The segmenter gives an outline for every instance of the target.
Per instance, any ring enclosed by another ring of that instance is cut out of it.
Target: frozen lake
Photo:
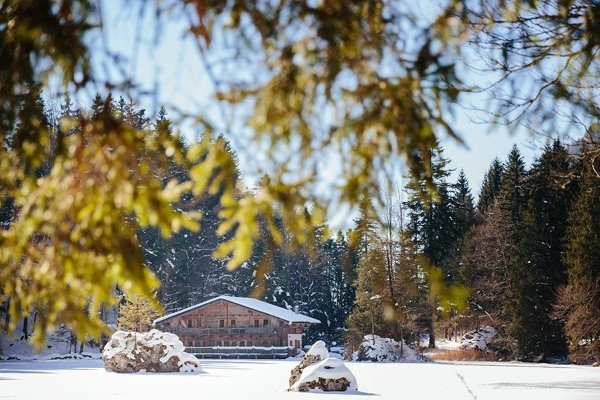
[[[264,399],[356,399],[357,395],[366,398],[395,400],[407,398],[436,399],[545,399],[600,399],[600,368],[568,365],[469,362],[401,364],[346,363],[358,380],[359,392],[353,395],[326,393],[289,393],[285,391],[291,368],[295,365],[296,361],[250,360],[201,360],[205,372],[201,374],[118,374],[105,372],[101,360],[57,360],[50,361],[0,362],[0,399],[159,399],[163,400],[174,399]]]

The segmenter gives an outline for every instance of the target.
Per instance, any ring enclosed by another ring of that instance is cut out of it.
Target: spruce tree
[[[469,229],[473,223],[475,209],[474,211],[473,197],[467,178],[463,170],[461,169],[457,178],[457,182],[452,185],[451,208],[454,229],[457,238],[461,238]]]
[[[484,177],[477,206],[477,210],[482,213],[486,211],[493,203],[496,199],[500,190],[501,178],[503,171],[502,163],[496,158],[495,158]]]
[[[453,235],[451,243],[447,248],[446,255],[441,265],[448,282],[460,282],[460,276],[459,272],[461,260],[461,255],[464,249],[465,237],[473,225],[475,220],[475,211],[470,187],[464,171],[460,170],[457,180],[451,187],[450,209],[451,219],[450,224],[446,228],[451,230]]]
[[[498,204],[500,215],[500,227],[503,237],[503,246],[506,256],[506,260],[507,296],[503,304],[503,312],[508,325],[507,330],[510,337],[514,339],[517,345],[517,350],[521,353],[528,351],[529,331],[527,327],[530,322],[530,294],[531,267],[525,250],[523,246],[523,241],[526,236],[525,225],[523,220],[527,205],[527,175],[524,162],[518,149],[515,145],[510,152],[502,176]]]
[[[450,269],[444,269],[450,249],[456,238],[456,234],[452,221],[450,190],[447,180],[450,173],[447,166],[449,162],[443,155],[443,148],[438,144],[431,150],[429,168],[436,187],[435,191],[429,191],[425,180],[412,176],[407,185],[408,197],[405,207],[408,212],[408,229],[419,252],[425,256],[421,260],[424,267],[423,271],[429,275],[429,288],[436,287],[441,287],[446,283],[452,283],[455,277]],[[429,335],[429,347],[435,347],[435,331],[434,322],[439,318],[433,302],[426,307],[420,322],[422,327],[427,328]]]
[[[525,295],[521,303],[526,323],[521,328],[522,346],[523,352],[551,355],[563,355],[566,351],[566,345],[560,324],[550,318],[551,309],[556,300],[555,294],[559,287],[566,283],[565,266],[562,259],[564,250],[564,238],[566,226],[567,212],[573,192],[571,185],[564,186],[563,182],[570,169],[569,157],[566,150],[558,139],[552,144],[546,146],[542,154],[534,163],[529,173],[528,181],[529,193],[528,207],[524,215],[524,229],[527,233],[522,242],[521,253],[526,255],[528,272],[525,278],[520,284]]]
[[[600,157],[600,145],[596,137],[578,144],[582,167],[580,182],[580,191],[569,211],[564,260],[567,265],[568,284],[560,293],[555,313],[565,324],[565,330],[568,337],[571,356],[576,362],[596,362],[600,361],[600,283],[600,173]]]
[[[408,230],[412,232],[414,238],[421,251],[426,255],[430,263],[435,266],[440,266],[455,235],[452,225],[449,185],[447,179],[450,173],[447,167],[449,160],[443,157],[443,149],[438,145],[432,149],[430,167],[433,181],[436,186],[435,191],[429,191],[425,180],[412,176],[407,185],[408,199],[405,205],[408,212]]]

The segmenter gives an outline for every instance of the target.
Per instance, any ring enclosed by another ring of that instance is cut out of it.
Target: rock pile
[[[328,358],[318,363],[311,365],[305,368],[300,377],[289,389],[291,391],[309,391],[313,390],[324,391],[355,391],[358,389],[356,379],[350,371],[345,365],[343,361],[335,358]]]
[[[352,361],[359,361],[382,362],[419,362],[426,360],[413,349],[406,344],[403,340],[397,341],[390,338],[383,338],[377,335],[366,335],[358,350],[352,354]]]
[[[328,358],[329,358],[329,353],[324,342],[320,340],[315,342],[311,348],[303,357],[298,365],[291,371],[291,375],[289,381],[289,385],[290,387],[299,380],[302,373],[304,369],[310,365],[318,363]]]

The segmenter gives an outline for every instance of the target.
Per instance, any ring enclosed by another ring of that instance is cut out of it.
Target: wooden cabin
[[[298,349],[302,349],[302,335],[304,330],[312,324],[319,324],[319,320],[253,298],[226,296],[220,296],[212,299],[164,316],[154,320],[155,327],[160,330],[177,334],[186,347],[210,347],[214,346],[229,347],[259,347],[282,346]]]

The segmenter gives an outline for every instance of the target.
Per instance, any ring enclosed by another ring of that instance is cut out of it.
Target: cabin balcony
[[[194,327],[168,327],[164,326],[162,330],[180,335],[223,335],[227,334],[234,335],[245,335],[268,336],[276,336],[280,335],[280,331],[275,327],[270,326],[264,327],[240,327],[218,328]]]

